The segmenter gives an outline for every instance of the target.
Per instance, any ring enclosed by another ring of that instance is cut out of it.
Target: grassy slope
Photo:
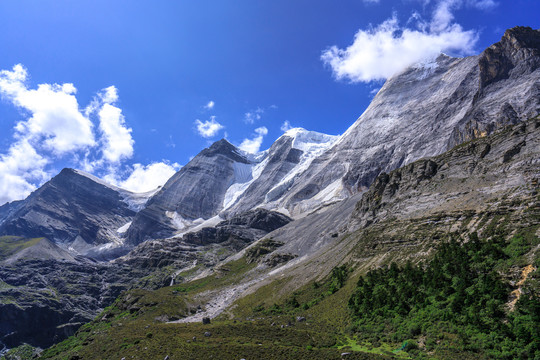
[[[29,239],[16,236],[0,236],[0,261],[4,260],[20,251],[35,245],[40,242],[44,238],[35,238]]]
[[[351,314],[347,304],[355,289],[358,278],[370,268],[396,261],[402,264],[408,258],[416,262],[434,255],[426,250],[444,239],[440,234],[445,227],[436,229],[431,218],[431,229],[424,228],[425,221],[411,220],[407,226],[403,222],[382,224],[375,231],[367,233],[363,230],[346,238],[353,246],[350,252],[341,255],[350,270],[342,286],[332,293],[333,278],[329,273],[324,279],[301,286],[296,291],[284,295],[281,290],[295,282],[294,275],[280,277],[250,294],[237,300],[229,313],[215,320],[209,326],[200,323],[184,324],[163,324],[164,319],[172,320],[186,316],[199,304],[200,297],[213,289],[236,284],[255,266],[242,259],[230,263],[224,268],[210,276],[187,283],[154,291],[135,290],[127,293],[93,322],[81,329],[77,335],[46,351],[43,358],[68,359],[77,354],[83,359],[122,358],[147,359],[162,359],[169,354],[170,359],[209,358],[232,359],[247,358],[275,359],[288,358],[300,359],[339,358],[342,352],[352,352],[351,358],[408,357],[406,351],[396,351],[405,345],[404,340],[385,336],[386,325],[373,326],[371,334],[354,333]],[[519,280],[521,268],[531,264],[538,266],[538,209],[533,205],[520,214],[520,222],[516,222],[513,216],[472,214],[470,220],[465,216],[460,219],[462,226],[455,227],[454,236],[468,237],[468,224],[474,221],[483,237],[500,236],[510,239],[518,227],[527,240],[525,249],[521,244],[508,244],[509,260],[500,264],[498,270],[507,282]],[[413,353],[429,358],[452,359],[456,356],[455,335],[449,333],[433,339],[420,332],[409,339],[422,345],[422,350],[411,349]],[[415,237],[409,246],[404,248],[392,241],[393,226],[399,228],[401,238]],[[481,352],[461,349],[460,358],[486,358]],[[524,286],[538,287],[538,272],[533,272]],[[307,322],[296,322],[296,316],[306,317]],[[203,336],[206,331],[213,333],[210,337]],[[441,224],[446,224],[446,219],[441,219]],[[388,245],[380,245],[384,239]]]

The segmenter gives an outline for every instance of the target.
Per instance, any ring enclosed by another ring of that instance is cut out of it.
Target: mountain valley
[[[454,58],[444,55],[411,67],[387,80],[363,114],[343,135],[333,136],[297,128],[284,132],[269,149],[250,155],[223,139],[204,149],[161,187],[149,193],[137,194],[108,184],[80,170],[65,169],[25,199],[0,206],[0,349],[4,358],[83,359],[190,359],[208,358],[381,359],[389,358],[502,359],[540,357],[540,256],[540,30],[518,27],[507,30],[501,40],[476,56]]]

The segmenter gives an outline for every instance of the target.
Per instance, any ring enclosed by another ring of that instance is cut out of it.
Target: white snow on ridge
[[[283,187],[287,187],[293,182],[295,178],[308,169],[313,160],[321,155],[335,144],[341,136],[329,135],[312,131],[309,131],[302,128],[293,128],[284,133],[284,136],[293,137],[293,142],[292,147],[303,151],[299,163],[277,184],[268,193],[279,193]],[[268,200],[273,200],[269,198]]]
[[[116,191],[127,191],[111,184],[91,174],[83,171],[81,170],[74,169],[74,172],[82,176],[86,177],[95,182],[99,184],[109,188]]]
[[[123,189],[118,190],[123,197],[122,201],[127,204],[129,209],[133,211],[137,212],[143,209],[149,199],[159,191],[161,187],[155,189],[147,192],[141,193],[133,193]]]
[[[232,206],[236,201],[247,189],[253,182],[259,178],[262,172],[268,163],[268,158],[265,159],[257,164],[248,164],[236,163],[234,164],[235,180],[227,190],[224,197],[223,206],[222,210],[225,210]],[[267,154],[267,150],[254,155],[254,159],[260,160],[263,156]]]

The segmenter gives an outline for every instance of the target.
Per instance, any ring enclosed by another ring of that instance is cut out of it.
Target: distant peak
[[[213,143],[210,147],[206,149],[201,152],[202,155],[210,157],[217,155],[222,155],[228,157],[237,162],[249,163],[249,162],[239,149],[224,138]]]
[[[310,131],[303,128],[298,127],[290,129],[283,134],[282,137],[289,137],[293,139],[292,147],[300,150],[305,151],[313,147],[320,147],[321,145],[328,146],[334,143],[339,137],[335,135],[330,135],[314,131]]]
[[[293,138],[297,136],[298,134],[307,132],[309,131],[305,129],[300,127],[295,127],[297,128],[292,128],[286,131],[283,135],[284,136],[293,137]]]
[[[211,148],[215,147],[228,146],[234,146],[224,138],[221,139],[213,143],[210,147]]]

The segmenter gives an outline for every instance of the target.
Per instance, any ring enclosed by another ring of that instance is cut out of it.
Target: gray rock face
[[[500,42],[490,47],[480,55],[459,59],[441,55],[433,63],[414,66],[388,80],[376,96],[368,108],[331,149],[314,161],[304,173],[297,178],[280,200],[293,216],[313,207],[315,198],[326,189],[339,188],[334,198],[339,199],[366,190],[380,172],[387,172],[423,157],[437,155],[462,142],[486,135],[501,127],[536,116],[540,111],[540,46],[540,32],[529,28],[515,28],[507,31]]]
[[[368,191],[364,193],[352,216],[353,224],[364,227],[390,219],[399,220],[459,212],[480,212],[497,202],[499,198],[515,198],[537,186],[540,175],[540,118],[537,117],[504,130],[489,137],[478,139],[470,143],[464,144],[436,157],[420,160],[392,172],[379,175]],[[520,205],[520,201],[513,202]]]
[[[198,231],[185,234],[182,238],[174,238],[163,240],[147,241],[137,246],[127,255],[116,260],[117,263],[128,264],[139,269],[160,268],[174,264],[178,268],[186,267],[194,263],[210,266],[241,250],[251,243],[261,238],[270,232],[284,226],[292,220],[283,214],[262,209],[251,211],[236,215],[227,220],[221,222],[214,227],[206,227]]]
[[[120,192],[97,182],[71,169],[65,169],[59,174],[30,195],[27,199],[16,204],[0,224],[0,235],[16,235],[30,238],[35,237],[45,237],[55,243],[67,247],[71,247],[83,253],[88,249],[94,246],[119,240],[116,230],[131,220],[135,214],[124,201]]]
[[[278,189],[272,191],[275,186],[299,163],[303,151],[293,147],[293,138],[285,136],[279,138],[270,148],[264,160],[265,165],[259,177],[253,181],[233,206],[230,212],[243,212],[252,209],[266,201],[271,201],[281,196],[286,190],[286,188],[280,190]]]
[[[235,167],[249,166],[250,162],[232,145],[223,139],[215,143],[209,148],[202,151],[168,181],[157,194],[150,199],[144,209],[138,213],[128,231],[127,237],[131,244],[137,244],[149,238],[168,237],[181,227],[182,220],[194,220],[200,218],[207,219],[216,215],[223,206],[223,202],[226,191],[235,180],[238,171],[235,171]]]

